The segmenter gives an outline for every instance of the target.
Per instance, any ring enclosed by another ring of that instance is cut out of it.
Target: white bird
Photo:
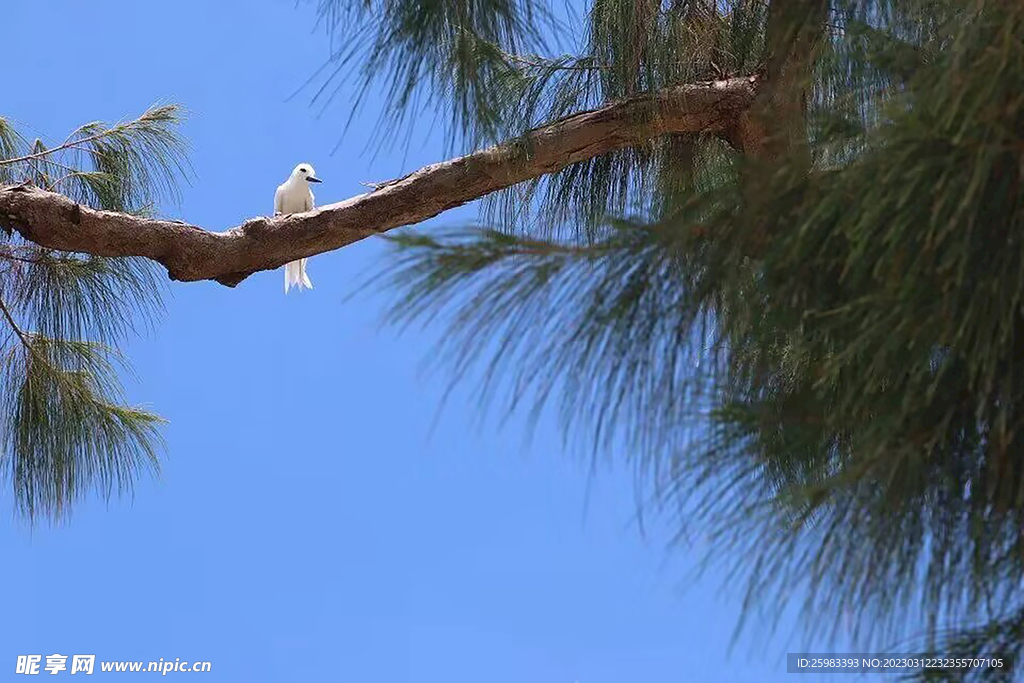
[[[295,167],[288,179],[276,189],[274,201],[274,216],[311,211],[314,207],[314,196],[309,187],[309,183],[320,183],[311,165],[303,163]],[[285,294],[295,284],[300,290],[304,287],[312,289],[313,287],[306,273],[306,264],[308,259],[304,258],[285,265]]]

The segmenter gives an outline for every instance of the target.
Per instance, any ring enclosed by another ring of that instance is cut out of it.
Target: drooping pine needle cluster
[[[129,489],[140,471],[158,471],[159,417],[144,409],[127,405],[119,377],[126,367],[116,349],[118,343],[161,311],[161,281],[151,264],[141,259],[115,259],[51,251],[10,234],[0,234],[0,465],[0,474],[18,510],[28,518],[65,516],[71,504],[90,491],[108,495]],[[0,117],[0,185],[29,182],[95,208],[148,214],[159,197],[172,194],[184,163],[184,145],[175,130],[182,114],[175,106],[155,106],[135,120],[109,125],[98,122],[84,125],[53,146],[23,137],[12,123]]]

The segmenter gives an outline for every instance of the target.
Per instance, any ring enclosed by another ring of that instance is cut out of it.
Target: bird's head
[[[311,165],[303,163],[297,166],[292,172],[291,177],[293,180],[317,183],[323,182],[315,176],[315,171]]]

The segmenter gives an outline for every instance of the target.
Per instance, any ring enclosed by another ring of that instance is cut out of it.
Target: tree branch
[[[679,86],[609,104],[595,110],[578,113],[528,132],[521,138],[424,168],[404,177],[378,186],[374,191],[308,212],[275,218],[257,217],[225,232],[215,233],[184,223],[95,210],[75,203],[66,197],[25,185],[0,187],[0,226],[46,248],[105,256],[142,256],[164,264],[171,279],[182,281],[213,280],[232,287],[257,271],[273,269],[296,259],[313,256],[398,227],[422,222],[444,211],[521,182],[549,174],[575,163],[664,135],[707,132],[725,134],[753,102],[759,82],[754,76]]]

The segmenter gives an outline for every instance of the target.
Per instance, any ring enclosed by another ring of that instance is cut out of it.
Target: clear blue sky
[[[517,421],[500,430],[477,428],[480,415],[467,390],[455,395],[430,431],[448,378],[422,369],[442,328],[405,336],[379,325],[387,297],[369,292],[346,301],[367,269],[386,268],[388,252],[382,240],[368,240],[310,262],[315,291],[284,297],[281,270],[257,275],[233,290],[209,283],[171,285],[166,316],[154,333],[128,345],[140,379],[130,385],[133,400],[150,405],[169,420],[163,479],[141,481],[134,498],[81,504],[68,525],[30,529],[14,519],[0,525],[4,594],[0,636],[0,680],[12,680],[16,654],[95,654],[99,660],[209,659],[214,671],[202,680],[239,682],[324,680],[394,683],[622,683],[666,681],[783,681],[787,640],[745,640],[728,656],[740,603],[721,592],[720,578],[688,579],[694,561],[686,552],[666,553],[669,529],[656,525],[645,540],[631,521],[636,505],[629,473],[605,467],[590,481],[587,465],[562,452],[558,433],[546,421],[526,448]],[[348,90],[320,120],[305,98],[285,100],[328,54],[327,38],[314,30],[313,7],[283,0],[153,2],[52,0],[5,5],[4,113],[54,141],[82,122],[137,114],[156,99],[180,102],[193,112],[186,129],[197,179],[165,213],[218,231],[272,209],[272,192],[298,161],[311,162],[324,182],[316,191],[322,204],[363,192],[360,181],[385,180],[442,157],[443,146],[429,118],[419,122],[409,151],[364,156],[362,143],[375,121],[373,101],[333,155],[328,154],[342,134]],[[472,220],[476,208],[468,207],[424,226]]]

